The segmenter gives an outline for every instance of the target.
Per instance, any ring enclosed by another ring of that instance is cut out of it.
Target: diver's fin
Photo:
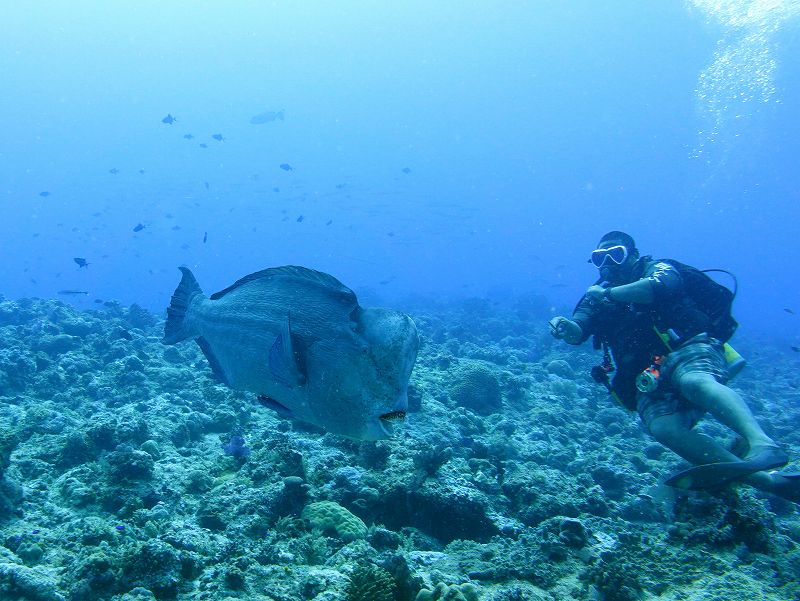
[[[785,499],[796,503],[800,503],[800,472],[772,472],[771,475],[775,484],[773,489],[770,492]]]
[[[210,345],[203,337],[196,338],[196,340],[208,362],[214,376],[222,383],[231,386],[230,382],[226,376],[219,362],[213,352]]]
[[[736,461],[707,464],[696,466],[675,474],[666,481],[666,485],[676,488],[688,490],[698,490],[718,488],[761,470],[753,467],[746,461]]]
[[[202,291],[191,271],[185,267],[178,267],[182,273],[182,278],[171,298],[170,305],[167,310],[167,316],[163,344],[173,344],[194,336],[188,329],[185,318],[192,300],[198,295],[202,295]]]
[[[788,455],[777,447],[770,447],[750,459],[740,461],[715,463],[696,466],[683,471],[669,478],[665,483],[669,486],[689,490],[697,490],[718,488],[757,472],[780,467],[788,463]]]
[[[276,338],[269,352],[269,365],[270,371],[276,381],[290,388],[303,385],[305,382],[305,378],[301,371],[294,351],[291,332],[290,319],[288,315],[281,332]]]

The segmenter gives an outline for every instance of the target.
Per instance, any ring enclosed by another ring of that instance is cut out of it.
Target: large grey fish
[[[284,110],[278,111],[266,111],[262,113],[256,115],[251,118],[249,122],[256,125],[271,122],[278,120],[284,121]]]
[[[418,336],[414,322],[406,315],[390,309],[360,307],[354,292],[330,275],[302,267],[286,266],[260,271],[244,277],[222,291],[206,298],[189,268],[181,267],[182,279],[171,299],[163,343],[173,344],[186,339],[196,339],[215,375],[232,388],[254,392],[266,403],[282,415],[317,425],[331,432],[358,440],[376,440],[390,437],[393,423],[404,418],[407,410],[407,387],[418,349]]]

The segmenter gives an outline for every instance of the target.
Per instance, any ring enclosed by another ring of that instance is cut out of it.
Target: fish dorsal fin
[[[294,349],[294,345],[292,340],[290,316],[286,318],[282,330],[276,338],[269,352],[269,369],[276,381],[291,388],[305,384],[306,378],[300,367],[300,363]]]
[[[217,300],[234,290],[242,286],[255,281],[284,278],[288,278],[303,282],[308,285],[317,286],[329,293],[340,297],[347,302],[357,304],[357,299],[354,292],[334,277],[328,274],[300,266],[285,266],[265,269],[242,277],[230,286],[209,296],[210,300]]]

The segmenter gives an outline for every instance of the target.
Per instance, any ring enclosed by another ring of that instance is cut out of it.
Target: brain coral
[[[499,382],[494,370],[485,363],[477,361],[461,361],[457,367],[452,370],[449,391],[450,398],[459,406],[467,408],[481,415],[487,415],[498,412],[502,409],[502,396]]]
[[[318,530],[324,533],[332,534],[347,542],[365,538],[367,534],[367,527],[361,519],[337,503],[328,501],[321,501],[308,504],[303,510],[302,518],[308,520],[314,530]]]
[[[439,583],[433,590],[427,589],[420,590],[416,597],[416,601],[478,601],[480,598],[479,589],[474,585],[470,583],[466,583],[461,585],[447,585],[443,583]]]

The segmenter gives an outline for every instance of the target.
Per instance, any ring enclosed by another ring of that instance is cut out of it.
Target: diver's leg
[[[766,448],[778,448],[777,444],[765,433],[744,401],[737,392],[716,380],[712,374],[697,372],[690,372],[672,380],[673,384],[686,399],[696,406],[712,415],[722,423],[744,438],[749,445],[750,451],[747,456],[753,456],[760,451]]]
[[[712,438],[688,427],[684,416],[678,412],[653,418],[648,425],[650,432],[656,440],[692,464],[699,465],[713,463],[738,461],[739,458],[719,444]]]

